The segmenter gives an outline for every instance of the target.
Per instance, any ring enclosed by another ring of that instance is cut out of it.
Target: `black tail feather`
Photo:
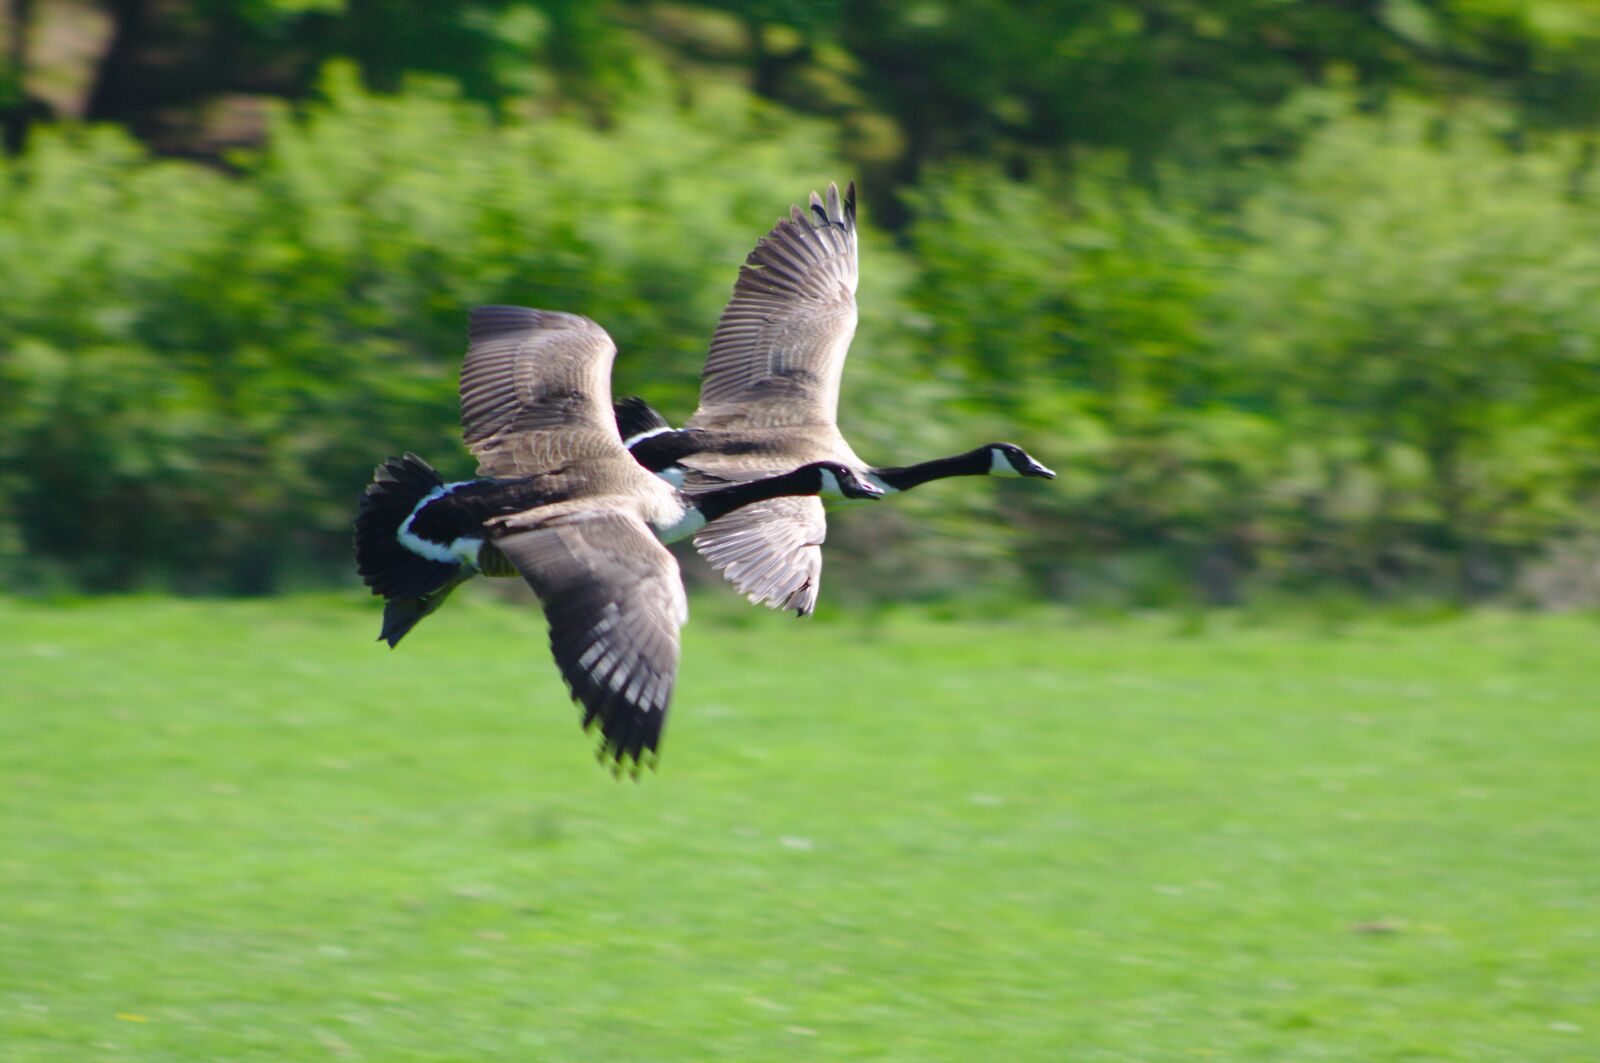
[[[648,431],[671,428],[669,424],[663,416],[639,397],[628,397],[614,402],[614,413],[621,438],[627,440]]]
[[[422,558],[405,547],[398,539],[398,530],[423,498],[445,483],[439,473],[416,455],[408,453],[402,458],[389,458],[375,470],[373,481],[363,493],[355,522],[355,547],[358,572],[374,594],[391,599],[424,599],[459,579],[461,566]],[[415,618],[420,619],[437,606],[441,596]],[[386,618],[385,639],[390,626]],[[412,620],[399,634],[416,622]]]
[[[382,627],[378,640],[387,642],[391,649],[419,622],[438,608],[455,588],[470,577],[470,572],[459,570],[442,588],[420,597],[398,597],[386,599]]]

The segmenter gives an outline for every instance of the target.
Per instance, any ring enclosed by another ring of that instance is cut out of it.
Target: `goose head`
[[[818,483],[817,494],[822,497],[853,499],[873,499],[881,497],[885,493],[883,489],[868,481],[844,464],[833,462],[817,462],[805,467],[802,471],[815,475]]]
[[[1019,446],[1009,443],[999,442],[988,445],[990,457],[989,475],[1032,477],[1051,479],[1055,478],[1056,473],[1035,459]]]

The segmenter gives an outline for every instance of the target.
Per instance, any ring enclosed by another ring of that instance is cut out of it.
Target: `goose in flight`
[[[602,756],[637,770],[642,758],[653,765],[676,676],[686,601],[676,561],[662,544],[691,534],[709,521],[780,496],[826,494],[863,500],[883,493],[841,461],[801,462],[770,477],[743,477],[688,497],[639,466],[622,445],[613,417],[609,379],[616,346],[603,328],[578,315],[492,305],[473,310],[459,392],[465,443],[479,461],[478,480],[450,483],[411,453],[380,465],[361,500],[355,524],[357,565],[364,582],[386,601],[381,639],[393,646],[462,582],[476,574],[523,576],[544,605],[554,657],[575,700],[582,704],[584,729],[599,722]]]
[[[638,398],[616,403],[618,430],[637,461],[693,497],[812,462],[836,461],[887,493],[906,491],[933,480],[955,476],[984,475],[1054,478],[1055,473],[1013,443],[993,442],[963,453],[905,466],[872,467],[857,456],[835,423],[841,376],[857,320],[855,295],[858,279],[855,185],[850,182],[842,199],[835,183],[829,185],[825,199],[812,192],[808,212],[794,206],[749,253],[714,333],[703,372],[698,408],[681,431]],[[819,589],[827,517],[816,497],[783,497],[747,506],[699,530],[694,541],[701,555],[752,601],[804,615],[813,612]]]

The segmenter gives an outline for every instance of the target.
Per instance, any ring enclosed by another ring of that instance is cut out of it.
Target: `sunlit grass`
[[[145,599],[0,608],[0,1038],[6,1060],[1163,1060],[1573,1060],[1590,1058],[1600,1031],[1600,705],[1593,619],[1487,615],[1413,627],[1355,620],[1336,631],[1162,618],[1084,625],[1053,618],[941,623],[894,613],[811,622],[716,604],[687,629],[683,676],[658,775],[619,784],[597,766],[548,657],[539,613],[464,594],[392,653],[376,643],[372,603],[318,598],[227,604]]]

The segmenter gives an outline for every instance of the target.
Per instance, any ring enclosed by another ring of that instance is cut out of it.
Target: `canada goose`
[[[619,431],[637,461],[693,496],[730,482],[763,476],[807,462],[835,460],[886,492],[905,491],[932,480],[955,476],[988,475],[1053,478],[1055,473],[1014,444],[996,441],[963,453],[906,466],[880,467],[863,463],[839,431],[836,421],[840,379],[858,317],[854,295],[858,280],[855,185],[851,182],[842,200],[836,185],[830,183],[825,200],[812,192],[809,215],[796,206],[759,241],[747,258],[714,333],[703,372],[698,408],[682,430],[672,430],[663,417],[638,398],[623,399],[615,408]],[[752,601],[806,615],[814,609],[819,587],[826,522],[823,505],[815,498],[782,498],[748,506],[699,530],[694,541],[701,554]]]
[[[460,391],[464,441],[479,461],[478,479],[450,484],[415,454],[385,461],[364,493],[355,524],[358,571],[373,593],[386,598],[382,638],[392,646],[473,574],[523,575],[545,606],[554,656],[588,727],[598,719],[603,736],[600,751],[621,766],[655,753],[675,680],[681,626],[688,610],[676,560],[661,544],[691,534],[706,522],[753,503],[784,495],[827,493],[850,498],[874,498],[883,492],[840,462],[811,462],[770,478],[742,480],[686,498],[631,459],[616,432],[611,408],[610,373],[616,346],[603,328],[578,315],[492,305],[472,310]]]

